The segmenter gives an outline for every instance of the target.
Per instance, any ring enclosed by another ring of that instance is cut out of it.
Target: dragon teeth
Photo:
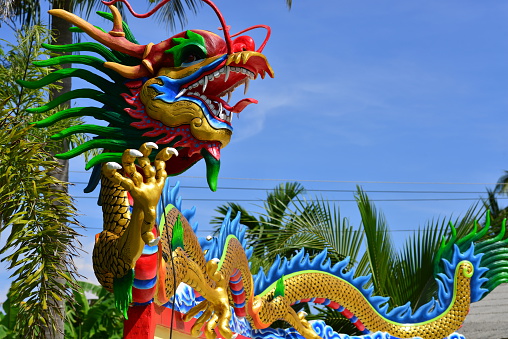
[[[185,88],[181,90],[175,97],[175,99],[177,99],[181,97],[187,90],[187,88]]]
[[[208,84],[208,78],[205,76],[202,81],[203,81],[203,87],[202,91],[204,92],[205,91]]]
[[[223,81],[227,82],[228,79],[230,74],[231,68],[228,66],[223,67],[225,68],[225,80]]]
[[[244,85],[245,83],[244,91],[244,95],[246,95],[248,91],[250,82],[249,78],[246,78],[245,82]]]

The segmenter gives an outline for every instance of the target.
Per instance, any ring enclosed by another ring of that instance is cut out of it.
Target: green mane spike
[[[181,220],[180,219],[180,215],[178,215],[174,225],[173,227],[171,243],[171,249],[174,250],[179,247],[184,250],[184,232]]]
[[[65,45],[60,45],[42,44],[43,47],[49,50],[57,52],[81,52],[83,51],[96,53],[100,55],[108,61],[113,62],[121,63],[122,61],[118,57],[113,54],[111,50],[102,45],[98,43],[92,42],[86,42],[82,43],[77,43]]]
[[[134,270],[130,269],[124,277],[118,278],[113,278],[113,288],[115,300],[115,305],[119,311],[121,311],[125,318],[128,319],[127,311],[132,301],[132,290],[134,279]]]
[[[94,68],[109,76],[113,80],[120,83],[124,81],[125,79],[117,73],[112,70],[107,68],[103,66],[104,60],[98,58],[93,56],[85,55],[64,55],[62,56],[55,57],[45,60],[36,61],[32,64],[39,67],[45,67],[70,63],[75,64],[81,64],[89,66]]]
[[[85,170],[89,170],[90,169],[96,165],[103,163],[110,162],[114,162],[121,163],[121,161],[123,153],[113,152],[109,152],[105,153],[102,153],[98,155],[95,156],[86,163]]]
[[[65,78],[72,77],[78,77],[96,86],[105,93],[115,96],[119,96],[123,93],[128,93],[128,88],[123,85],[113,83],[96,74],[84,69],[70,68],[63,69],[60,69],[55,71],[36,81],[28,81],[18,80],[17,82],[21,85],[27,88],[34,89],[40,88]]]
[[[275,298],[279,296],[284,297],[285,295],[284,276],[283,274],[281,278],[277,280],[275,289],[274,294],[274,298]]]
[[[124,138],[129,137],[129,131],[127,131],[123,128],[113,127],[109,127],[87,124],[72,126],[50,137],[54,140],[59,140],[67,137],[74,134],[81,133],[88,133],[93,134],[104,137],[117,138]],[[132,136],[136,135],[133,131]]]
[[[83,153],[89,150],[96,148],[104,148],[112,150],[121,151],[130,148],[134,148],[139,147],[138,143],[133,141],[129,141],[109,139],[92,139],[72,149],[67,152],[60,154],[55,155],[58,159],[70,159]]]
[[[90,116],[96,119],[105,121],[119,125],[127,126],[136,120],[127,115],[112,111],[103,108],[91,107],[73,107],[57,112],[50,116],[42,120],[32,123],[37,127],[46,127],[50,126],[59,121],[70,118],[85,116]]]
[[[99,91],[92,89],[77,89],[63,94],[58,97],[45,105],[36,108],[26,109],[30,113],[42,113],[54,108],[61,104],[65,102],[73,99],[84,98],[92,99],[100,102],[105,105],[115,106],[121,110],[130,106],[121,98],[113,97]]]

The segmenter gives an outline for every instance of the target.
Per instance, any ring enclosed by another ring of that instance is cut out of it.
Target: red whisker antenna
[[[270,26],[264,25],[255,25],[241,31],[230,36],[232,38],[237,36],[248,31],[258,28],[263,28],[267,30],[267,32],[264,40],[260,47],[258,48],[257,52],[261,53],[264,48],[266,45],[271,35],[271,30]]]
[[[213,2],[209,0],[201,0],[210,6],[213,9],[221,23],[227,47],[227,53],[232,55],[232,48],[231,37],[229,33],[229,29],[221,12]],[[146,18],[150,16],[156,12],[160,8],[172,0],[164,0],[157,4],[153,9],[146,13],[142,14],[136,13],[133,9],[128,0],[113,0],[111,1],[101,1],[107,6],[114,5],[115,3],[120,2],[124,3],[133,16],[140,18]]]

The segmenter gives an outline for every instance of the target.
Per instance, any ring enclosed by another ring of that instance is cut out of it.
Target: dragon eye
[[[200,48],[194,45],[189,45],[184,50],[182,54],[181,62],[181,66],[183,67],[187,67],[191,65],[195,64],[203,60],[206,56]]]
[[[186,58],[186,59],[181,62],[184,63],[190,63],[196,61],[197,59],[198,61],[197,56],[196,56],[193,54],[189,54]]]

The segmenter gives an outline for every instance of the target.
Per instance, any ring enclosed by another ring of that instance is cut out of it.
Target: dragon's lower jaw
[[[179,156],[171,158],[166,164],[166,171],[170,177],[183,173],[191,167],[197,162],[202,159],[204,159],[206,164],[206,173],[208,186],[213,191],[217,190],[218,176],[220,169],[220,157],[218,159],[205,148],[202,148],[199,153],[193,153],[190,157],[187,148],[179,149]]]

